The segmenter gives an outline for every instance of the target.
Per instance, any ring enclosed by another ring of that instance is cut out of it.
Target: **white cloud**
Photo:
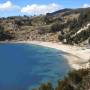
[[[9,1],[8,1],[4,3],[0,3],[0,10],[6,10],[12,8],[13,4]]]
[[[62,8],[62,6],[54,3],[46,5],[40,5],[36,4],[28,5],[22,8],[21,11],[22,13],[33,14],[33,15],[36,14],[34,15],[45,14],[51,12],[53,12]]]
[[[84,8],[90,7],[90,4],[84,4],[83,7]]]
[[[8,10],[15,8],[19,8],[19,6],[15,5],[10,1],[8,1],[4,3],[0,3],[0,9],[1,11]]]

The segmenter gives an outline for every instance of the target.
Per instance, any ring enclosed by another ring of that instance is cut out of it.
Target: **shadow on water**
[[[0,90],[31,90],[31,88],[35,87],[41,84],[42,83],[47,83],[45,82],[50,81],[54,84],[52,85],[56,85],[57,80],[62,79],[63,79],[64,76],[67,75],[67,74],[70,69],[70,68],[67,61],[62,55],[63,52],[61,52],[55,49],[47,48],[40,46],[35,45],[21,44],[1,44],[0,47]]]

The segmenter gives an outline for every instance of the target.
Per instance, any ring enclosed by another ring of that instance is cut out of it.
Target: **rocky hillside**
[[[81,8],[77,9],[64,9],[51,13],[47,13],[46,15],[34,16],[13,16],[5,18],[0,18],[0,39],[1,41],[6,40],[38,40],[49,41],[60,42],[58,41],[68,44],[78,44],[90,42],[90,8]]]

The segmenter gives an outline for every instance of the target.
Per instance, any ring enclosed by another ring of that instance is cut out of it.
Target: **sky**
[[[67,8],[83,8],[90,7],[90,0],[0,0],[0,17],[16,16],[23,15],[37,15],[49,13],[62,9]]]

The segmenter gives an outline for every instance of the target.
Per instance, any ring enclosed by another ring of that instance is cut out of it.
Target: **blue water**
[[[58,79],[62,79],[67,73],[70,69],[68,63],[67,65],[67,60],[60,54],[63,53],[55,49],[46,48],[41,46],[34,45],[22,44],[0,44],[0,90],[31,90],[31,88],[36,87],[42,83],[49,81],[53,82],[54,85],[56,83]]]

